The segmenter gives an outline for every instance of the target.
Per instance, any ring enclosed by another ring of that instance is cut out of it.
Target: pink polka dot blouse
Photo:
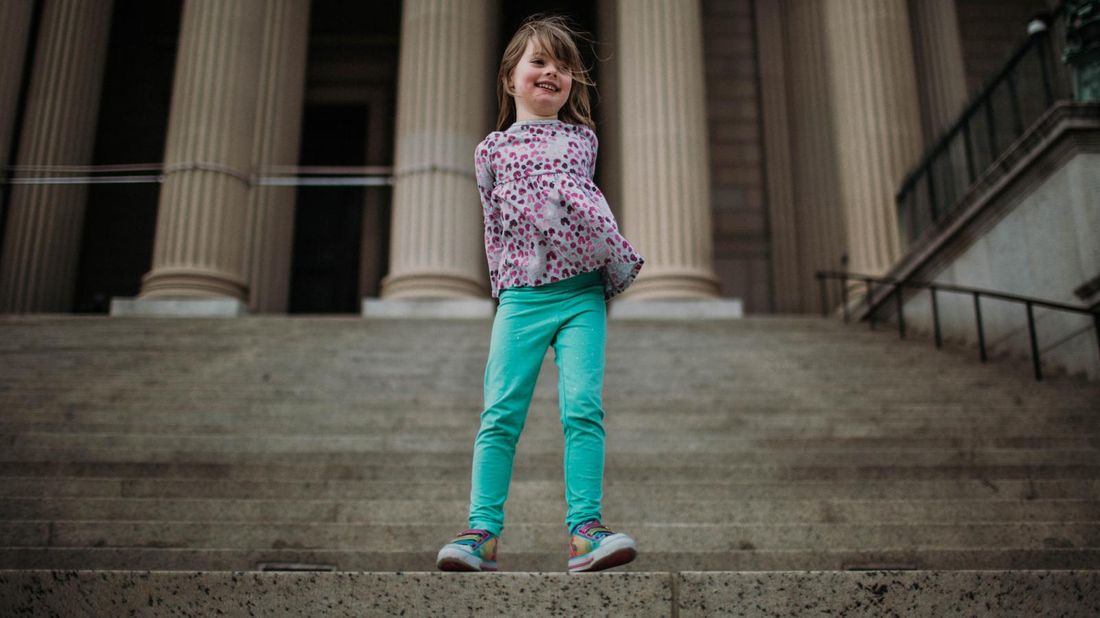
[[[501,290],[511,287],[539,286],[598,269],[602,275],[605,299],[609,299],[626,289],[638,274],[645,261],[620,233],[615,219],[603,194],[593,181],[598,145],[596,134],[586,126],[567,123],[556,119],[518,121],[505,130],[491,132],[475,149],[476,176],[483,209],[485,247],[493,297],[498,297]]]

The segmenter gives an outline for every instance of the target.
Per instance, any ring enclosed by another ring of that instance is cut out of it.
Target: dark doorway
[[[297,193],[289,309],[290,313],[360,313],[358,280],[364,188],[351,186],[315,187],[302,186]],[[304,112],[300,165],[360,166],[365,164],[368,109],[362,104],[308,104]]]
[[[94,165],[149,163],[161,162],[164,152],[182,8],[181,0],[150,2],[140,0],[115,0],[109,48],[106,62],[93,160]],[[160,185],[154,181],[130,184],[94,184],[89,186],[73,308],[77,313],[107,313],[111,296],[131,297],[139,294],[142,277],[151,266]]]

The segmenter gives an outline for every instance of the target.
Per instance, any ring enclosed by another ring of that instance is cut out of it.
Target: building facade
[[[1049,8],[1046,0],[604,0],[595,3],[479,0],[401,0],[367,3],[330,0],[9,0],[0,4],[0,166],[7,170],[0,195],[0,312],[104,312],[113,298],[233,298],[254,313],[357,312],[361,298],[483,298],[489,295],[472,153],[496,119],[495,80],[502,48],[524,16],[541,11],[566,13],[595,39],[584,50],[598,87],[594,108],[601,142],[597,178],[628,238],[648,260],[641,276],[622,299],[739,298],[751,313],[820,311],[822,301],[812,273],[827,268],[882,275],[902,256],[894,197],[904,176],[1021,39],[1031,16]]]

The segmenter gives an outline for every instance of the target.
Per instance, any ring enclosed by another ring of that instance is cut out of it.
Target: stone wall
[[[746,311],[751,313],[772,312],[772,280],[769,253],[770,235],[763,192],[762,147],[752,0],[702,0],[710,163],[714,245],[714,270],[721,284],[721,296],[742,298]]]
[[[944,226],[938,236],[924,239],[889,276],[986,289],[1084,307],[1098,304],[1099,297],[1080,298],[1074,291],[1100,275],[1100,202],[1095,197],[1100,194],[1100,106],[1063,103],[1053,109],[1002,158],[1002,164],[979,179],[978,189],[960,209],[961,215]],[[1100,379],[1100,355],[1095,327],[1090,316],[1036,308],[1037,338],[1044,367]],[[1030,347],[1025,305],[984,298],[981,305],[985,340],[991,355],[1029,358]],[[942,292],[937,294],[942,333],[945,340],[977,346],[974,305],[971,296]],[[905,302],[906,325],[927,336],[933,329],[930,293],[922,291]]]

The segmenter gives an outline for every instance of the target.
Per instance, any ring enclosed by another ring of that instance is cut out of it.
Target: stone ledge
[[[416,299],[396,300],[367,298],[362,301],[362,316],[366,318],[385,319],[492,319],[495,310],[493,301],[488,299]]]
[[[620,320],[684,320],[707,319],[739,319],[743,317],[743,307],[740,299],[711,299],[709,300],[624,300],[612,303],[608,318]]]
[[[1100,614],[1100,571],[912,571],[610,572],[578,575],[530,572],[471,574],[423,572],[97,571],[28,571],[0,570],[0,609],[5,615],[58,613],[68,616],[125,615],[223,615],[340,616],[385,615],[447,616],[560,615],[700,616],[721,615],[785,616],[802,614],[853,616],[905,615],[1090,616]]]
[[[244,302],[234,298],[127,298],[115,297],[111,299],[110,316],[115,317],[240,317],[249,314]]]

